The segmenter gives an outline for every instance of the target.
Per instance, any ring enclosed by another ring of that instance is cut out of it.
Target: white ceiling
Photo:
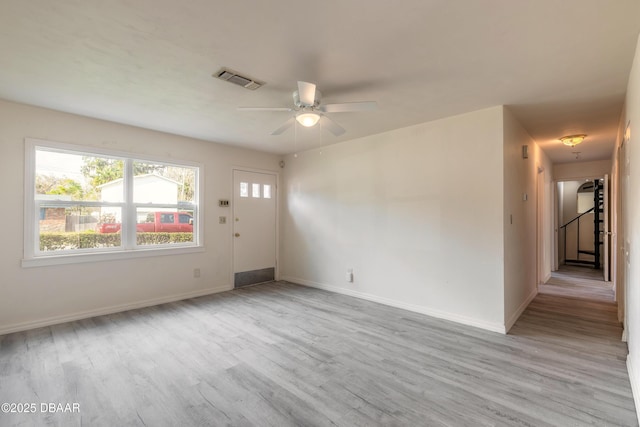
[[[514,113],[555,162],[574,161],[573,149],[562,146],[556,138],[571,133],[586,133],[590,136],[578,147],[583,161],[610,157],[636,42],[640,29],[640,0],[405,0],[397,2],[362,0],[339,1],[275,0],[268,1],[156,0],[3,0],[0,4],[0,98],[228,144],[238,145],[281,154],[360,137],[500,104],[512,106]],[[289,131],[277,137],[269,134],[288,118],[287,112],[239,112],[237,106],[290,106],[297,79],[317,83],[325,103],[374,100],[380,105],[377,112],[337,113],[330,116],[348,130],[339,139],[316,128]],[[267,83],[263,88],[252,91],[210,77],[224,65]]]

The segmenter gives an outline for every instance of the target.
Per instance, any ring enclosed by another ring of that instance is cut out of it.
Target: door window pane
[[[241,182],[240,185],[240,197],[248,197],[249,195],[249,184],[246,182]]]
[[[255,198],[260,198],[260,184],[258,183],[253,183],[252,186],[252,197]]]
[[[264,184],[263,187],[263,197],[266,199],[270,199],[271,197],[271,185],[267,184]]]

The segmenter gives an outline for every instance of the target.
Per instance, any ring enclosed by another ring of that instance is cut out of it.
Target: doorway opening
[[[556,269],[552,273],[550,279],[539,287],[539,292],[578,298],[615,302],[615,291],[610,280],[609,202],[609,184],[608,175],[573,181],[556,182],[556,228]]]

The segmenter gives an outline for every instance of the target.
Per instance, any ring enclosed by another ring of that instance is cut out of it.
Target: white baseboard
[[[295,277],[286,276],[281,279],[294,283],[325,290],[367,300],[382,304],[423,314],[433,317],[450,321],[498,333],[505,334],[506,330],[504,326],[498,323],[488,322],[468,317],[433,309],[419,305],[412,304],[371,294],[351,290],[331,285],[324,284]]]
[[[633,396],[637,415],[639,424],[640,424],[640,382],[638,378],[634,367],[630,355],[627,355],[626,363]]]
[[[1,326],[0,327],[0,335],[1,335],[49,326],[62,323],[121,312],[173,302],[207,295],[232,290],[234,286],[226,285],[195,291],[156,298],[130,303],[107,307],[65,315]]]
[[[510,317],[505,324],[505,328],[507,333],[526,309],[533,299],[537,296],[538,292],[538,288],[536,286],[514,313]]]

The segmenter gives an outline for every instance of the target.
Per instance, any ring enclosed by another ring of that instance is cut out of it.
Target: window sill
[[[123,251],[80,254],[54,255],[28,259],[23,259],[21,265],[25,268],[83,263],[109,261],[137,258],[187,254],[194,253],[200,253],[205,251],[204,246],[191,246],[187,247],[171,248],[166,247],[149,249],[143,249]]]

